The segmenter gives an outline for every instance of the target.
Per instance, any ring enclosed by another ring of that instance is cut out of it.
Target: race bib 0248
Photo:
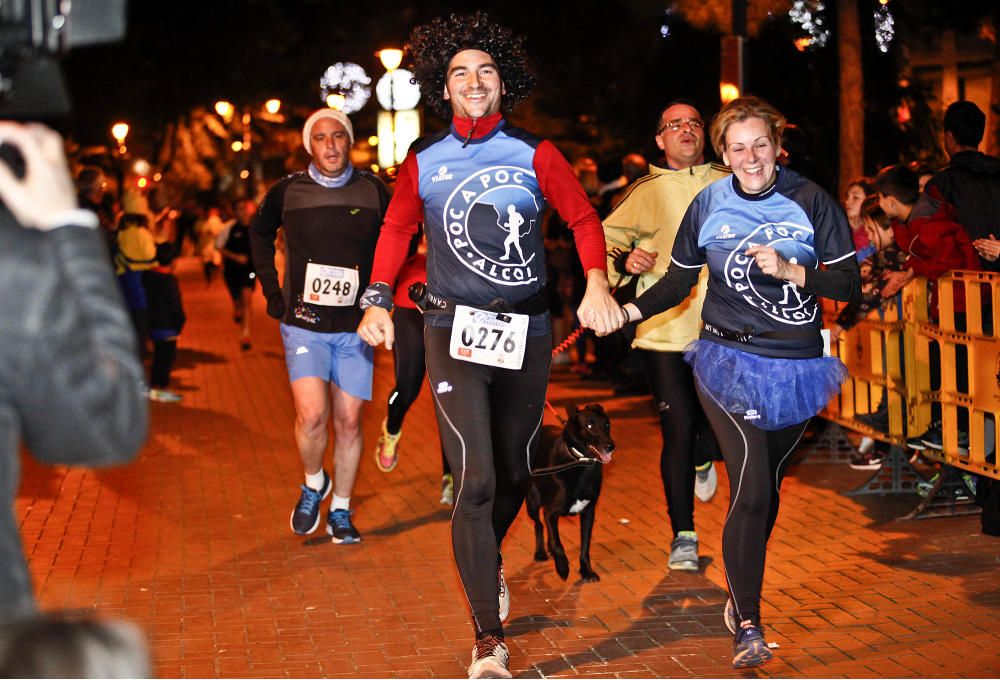
[[[491,312],[460,305],[456,305],[455,313],[450,342],[450,356],[459,360],[514,370],[521,369],[525,350],[529,317],[523,314],[512,314]]]
[[[325,265],[309,262],[306,268],[303,296],[303,300],[310,304],[324,306],[353,306],[358,292],[358,273],[356,269]]]

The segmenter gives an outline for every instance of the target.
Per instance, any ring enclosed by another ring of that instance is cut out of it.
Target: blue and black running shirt
[[[822,321],[817,295],[843,300],[855,294],[857,269],[850,229],[843,210],[830,195],[813,182],[788,169],[780,167],[775,185],[760,194],[747,194],[741,190],[735,176],[723,178],[706,187],[690,204],[674,243],[668,275],[635,302],[645,318],[675,304],[674,296],[689,291],[703,265],[708,265],[710,275],[708,291],[702,313],[705,324],[728,333],[751,336],[743,342],[703,331],[702,337],[762,355],[803,358],[822,355],[821,325]],[[789,261],[806,267],[806,284],[803,288],[763,273],[745,252],[753,245],[771,246]],[[817,275],[821,264],[833,273],[842,270],[841,276]]]

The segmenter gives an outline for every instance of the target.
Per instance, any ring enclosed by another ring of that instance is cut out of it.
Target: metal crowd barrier
[[[930,321],[927,280],[918,278],[905,287],[900,296],[843,333],[831,349],[848,367],[849,377],[841,392],[820,415],[834,423],[892,446],[881,471],[854,493],[912,492],[921,477],[907,461],[906,438],[926,432],[931,422],[931,402],[941,403],[943,450],[924,449],[923,456],[955,468],[940,476],[931,495],[935,495],[942,485],[952,484],[961,470],[1000,480],[1000,467],[997,460],[997,422],[1000,418],[1000,342],[997,327],[1000,304],[1000,274],[974,271],[952,271],[938,280],[939,324]],[[888,398],[889,432],[878,430],[855,420],[855,416],[876,411],[884,392]],[[831,327],[844,304],[823,301],[825,325]],[[940,349],[940,385],[931,385],[932,345]],[[960,419],[968,424],[969,452],[960,451],[958,437]],[[964,300],[965,314],[956,313],[955,292]]]

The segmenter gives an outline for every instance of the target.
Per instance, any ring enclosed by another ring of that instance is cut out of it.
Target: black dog
[[[532,471],[531,487],[526,498],[528,514],[535,523],[536,551],[534,557],[536,561],[544,561],[548,558],[539,510],[543,511],[544,523],[548,531],[548,551],[553,556],[557,573],[564,579],[568,577],[569,563],[558,533],[558,521],[561,516],[579,515],[581,536],[580,574],[584,582],[599,582],[600,577],[592,568],[590,560],[590,547],[596,507],[602,484],[602,466],[610,461],[615,445],[610,435],[610,420],[601,405],[595,404],[579,409],[574,406],[568,408],[569,418],[562,430],[554,426],[543,427],[539,453]]]

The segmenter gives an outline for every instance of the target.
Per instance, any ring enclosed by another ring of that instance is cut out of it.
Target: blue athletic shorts
[[[373,369],[373,348],[366,343],[354,332],[324,333],[310,331],[282,323],[280,325],[290,383],[304,377],[317,377],[333,383],[349,394],[365,400],[371,400]]]

